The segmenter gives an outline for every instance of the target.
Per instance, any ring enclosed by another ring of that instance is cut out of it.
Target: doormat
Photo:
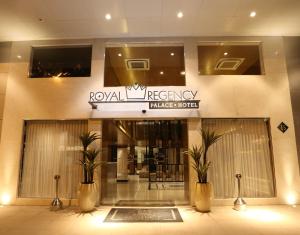
[[[179,212],[177,208],[112,208],[106,217],[104,221],[105,222],[119,222],[123,223],[146,222],[183,222],[183,221]]]
[[[116,206],[122,206],[147,207],[171,207],[175,206],[175,203],[173,201],[169,200],[119,200],[116,204]]]

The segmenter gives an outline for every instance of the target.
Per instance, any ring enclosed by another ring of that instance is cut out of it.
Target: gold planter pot
[[[79,196],[79,206],[81,211],[84,212],[88,212],[94,210],[98,197],[98,188],[95,182],[91,184],[82,184],[80,185]]]
[[[195,199],[195,203],[197,211],[202,212],[210,212],[211,208],[212,192],[212,185],[209,183],[197,183],[196,186]]]

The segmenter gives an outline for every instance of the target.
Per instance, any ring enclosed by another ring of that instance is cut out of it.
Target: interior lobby
[[[300,234],[300,149],[300,1],[296,0],[114,0],[65,0],[61,1],[39,0],[0,0],[0,234],[118,234],[247,234],[251,235]]]

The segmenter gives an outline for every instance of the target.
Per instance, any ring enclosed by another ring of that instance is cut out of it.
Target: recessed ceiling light
[[[123,55],[120,53],[118,53],[118,56],[121,57]]]
[[[182,18],[183,16],[183,14],[180,10],[177,14],[178,19],[179,18]]]
[[[172,52],[171,51],[170,55],[173,56],[176,54]]]
[[[254,11],[252,11],[249,16],[253,18],[256,16],[256,12]]]
[[[163,75],[165,73],[162,71],[160,71],[160,75]]]
[[[181,75],[185,75],[185,71],[181,71],[180,73]]]
[[[224,52],[224,56],[227,56],[228,54],[228,52]]]
[[[23,57],[21,55],[17,55],[17,58],[20,59]]]
[[[107,13],[105,16],[106,21],[107,20],[111,20],[112,16],[111,18],[111,14]]]

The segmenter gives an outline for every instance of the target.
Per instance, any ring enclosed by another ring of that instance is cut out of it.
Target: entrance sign
[[[134,85],[121,88],[121,87],[114,88],[114,90],[105,88],[107,89],[100,91],[96,91],[90,92],[89,102],[92,106],[93,109],[98,109],[100,104],[110,104],[110,109],[114,106],[118,107],[122,110],[122,105],[127,104],[134,103],[142,105],[140,103],[147,104],[147,109],[199,109],[199,102],[201,101],[196,99],[198,91],[186,88],[187,87],[148,87],[137,84]],[[137,108],[140,106],[134,106]],[[145,108],[145,105],[142,107]]]

